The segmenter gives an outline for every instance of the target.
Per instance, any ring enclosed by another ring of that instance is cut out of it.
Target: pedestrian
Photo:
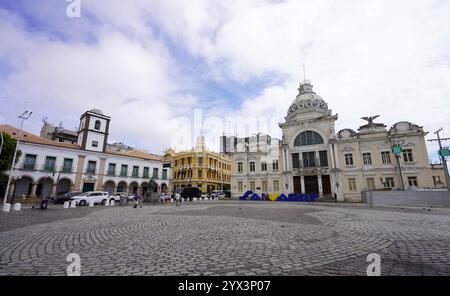
[[[133,201],[133,208],[137,208],[139,200],[139,197],[137,191],[134,192]]]
[[[162,194],[160,194],[160,199],[161,205],[163,205],[165,201],[164,195]]]
[[[178,208],[181,203],[181,195],[178,193],[176,193],[175,196],[176,204],[176,208],[177,206]]]
[[[137,204],[138,204],[140,208],[142,208],[143,198],[141,194],[140,194],[137,190],[135,194],[137,197]]]

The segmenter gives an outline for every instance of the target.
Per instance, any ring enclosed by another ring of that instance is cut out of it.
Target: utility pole
[[[439,155],[440,155],[443,166],[446,182],[446,186],[449,191],[450,191],[450,178],[446,161],[444,150],[447,150],[448,152],[448,149],[443,149],[442,145],[442,141],[446,141],[450,140],[450,138],[440,138],[440,134],[439,133],[444,129],[442,128],[441,128],[433,133],[437,135],[437,139],[431,139],[427,141],[432,142],[438,142],[439,146]]]
[[[7,202],[7,198],[10,184],[14,169],[15,162],[21,136],[22,136],[22,129],[24,120],[28,119],[31,116],[32,112],[26,111],[24,113],[19,116],[19,117],[21,120],[20,128],[18,138],[17,138],[15,150],[12,163],[10,172],[4,197],[3,205],[5,206]]]

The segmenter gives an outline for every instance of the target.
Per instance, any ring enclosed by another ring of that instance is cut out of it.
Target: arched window
[[[322,144],[324,143],[323,139],[317,132],[311,131],[307,131],[300,133],[296,138],[294,142],[294,146],[302,146],[311,145]]]
[[[100,120],[96,120],[95,123],[95,127],[93,127],[97,130],[100,130],[101,124]]]

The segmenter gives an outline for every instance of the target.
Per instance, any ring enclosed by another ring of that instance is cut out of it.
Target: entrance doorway
[[[294,193],[297,194],[301,194],[301,177],[299,176],[295,176],[293,177],[294,189]]]
[[[305,194],[319,194],[318,178],[317,175],[315,176],[306,176],[304,177],[305,183]]]
[[[323,193],[324,197],[331,197],[332,192],[331,191],[331,185],[330,176],[328,175],[322,175],[322,183]]]
[[[83,183],[83,192],[94,191],[94,187],[95,183]]]

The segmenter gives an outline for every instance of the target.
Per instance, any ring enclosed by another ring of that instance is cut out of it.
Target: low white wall
[[[371,205],[388,205],[411,206],[425,206],[446,207],[450,207],[450,192],[446,191],[367,191],[362,193],[364,201]]]

